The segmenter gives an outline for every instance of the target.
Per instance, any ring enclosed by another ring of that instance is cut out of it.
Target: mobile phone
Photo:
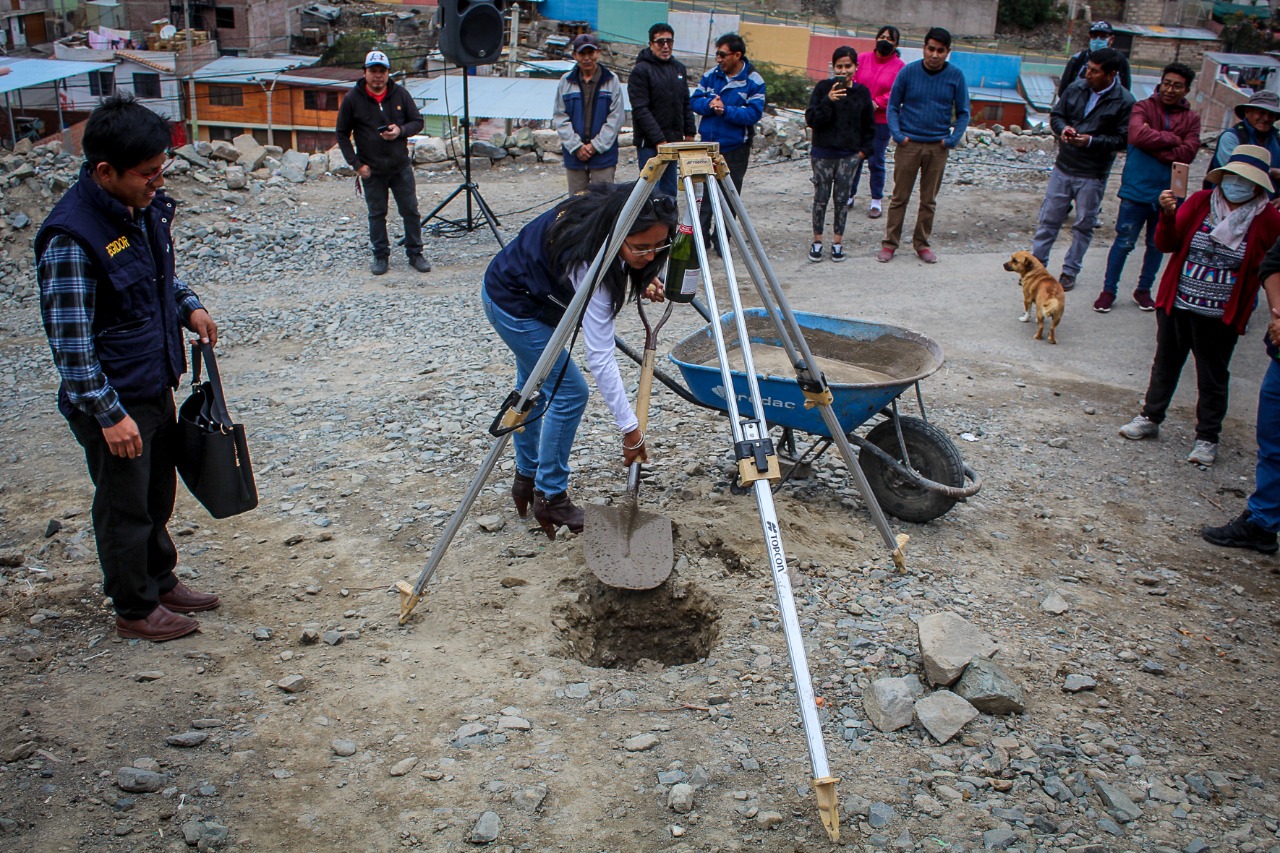
[[[382,125],[377,128],[377,132],[381,133],[385,132],[389,129],[390,125]]]
[[[849,85],[849,78],[844,75],[837,75],[835,78],[834,88],[847,89]]]
[[[1172,165],[1170,190],[1176,198],[1183,199],[1187,198],[1189,174],[1189,164],[1175,162]]]

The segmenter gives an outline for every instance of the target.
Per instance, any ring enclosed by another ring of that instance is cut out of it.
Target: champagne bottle
[[[677,234],[673,242],[669,257],[665,290],[666,298],[682,303],[688,303],[700,292],[702,281],[699,261],[696,250],[694,234],[694,228],[699,226],[698,210],[686,207],[678,227]],[[702,200],[702,185],[698,184],[695,189],[699,208]]]

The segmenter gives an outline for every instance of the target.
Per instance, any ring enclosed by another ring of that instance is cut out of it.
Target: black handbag
[[[249,511],[258,505],[258,497],[243,425],[233,424],[228,411],[212,347],[206,343],[192,344],[193,385],[191,394],[178,411],[179,442],[177,468],[188,489],[214,518],[224,518]],[[207,366],[208,381],[200,381],[202,357]]]

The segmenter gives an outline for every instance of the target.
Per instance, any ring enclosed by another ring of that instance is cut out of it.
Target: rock
[[[1017,841],[1017,835],[1008,827],[1003,826],[983,832],[983,848],[991,850],[1006,850]]]
[[[213,164],[205,157],[200,154],[193,145],[188,144],[180,147],[173,152],[174,156],[182,159],[193,165],[199,166],[206,169],[212,168]]]
[[[25,213],[20,211],[10,219],[10,225],[16,229],[21,229],[30,224],[31,220],[29,216]]]
[[[308,177],[312,179],[317,179],[324,176],[328,170],[329,164],[329,157],[325,154],[316,153],[309,156],[306,172]]]
[[[197,746],[208,740],[209,736],[208,732],[196,731],[191,731],[169,736],[165,739],[166,744],[174,747],[183,748],[189,748]]]
[[[623,747],[629,752],[640,752],[649,750],[658,745],[659,739],[653,734],[645,733],[626,739],[623,743]]]
[[[243,166],[246,171],[251,172],[261,167],[268,154],[267,149],[259,143],[252,134],[242,134],[232,139],[232,145],[241,153],[236,162],[239,166]]]
[[[307,170],[309,166],[309,156],[294,150],[289,150],[282,155],[279,174],[292,183],[305,183]]]
[[[880,829],[887,827],[896,819],[896,812],[889,804],[882,802],[874,802],[869,805],[866,819],[868,824],[873,828]]]
[[[545,129],[531,131],[538,150],[546,154],[561,155],[562,147],[558,134],[555,130]]]
[[[1093,690],[1097,685],[1097,681],[1092,677],[1080,674],[1068,674],[1063,682],[1062,689],[1064,692],[1075,693],[1088,690]]]
[[[527,720],[521,717],[513,716],[503,716],[499,718],[498,727],[501,730],[528,731],[532,729],[531,723]]]
[[[448,160],[449,156],[444,138],[435,137],[427,137],[418,140],[414,146],[413,157],[415,163],[438,163]]]
[[[978,710],[964,699],[948,690],[939,690],[923,697],[914,704],[915,715],[921,724],[940,744],[944,744],[957,734],[966,724],[978,716]]]
[[[5,759],[9,763],[25,760],[35,753],[38,748],[38,743],[34,741],[27,741],[19,744],[9,751]]]
[[[902,678],[882,678],[873,682],[863,695],[863,708],[867,718],[880,732],[889,732],[898,730],[911,724],[914,712],[913,708],[914,700],[909,687]]]
[[[166,777],[162,774],[152,771],[131,767],[122,767],[117,772],[116,782],[118,787],[127,792],[140,793],[153,793],[161,790],[166,782]]]
[[[1040,605],[1041,609],[1053,615],[1060,615],[1066,612],[1070,609],[1070,605],[1058,590],[1054,590],[1042,600]]]
[[[783,815],[776,811],[761,811],[756,814],[755,819],[756,824],[762,828],[767,829],[772,829],[782,824],[784,821]]]
[[[950,686],[960,677],[964,669],[974,657],[991,658],[998,650],[999,646],[984,633],[956,614],[949,612],[940,612],[923,617],[917,624],[919,642],[927,679],[933,685]]]
[[[346,161],[339,147],[335,145],[327,152],[328,162],[327,171],[334,176],[343,177],[348,177],[354,175],[354,170]]]
[[[985,658],[976,657],[972,660],[955,688],[955,693],[984,713],[995,714],[1022,713],[1026,707],[1022,689],[998,664]]]
[[[132,678],[136,682],[144,683],[158,680],[164,677],[164,672],[157,670],[141,671],[133,674]]]
[[[490,731],[488,727],[483,724],[476,722],[465,724],[455,731],[453,740],[455,744],[485,735]]]
[[[285,677],[275,684],[278,688],[287,693],[294,694],[302,691],[306,689],[306,681],[305,677],[299,674],[293,674]]]
[[[322,640],[326,645],[335,646],[341,644],[345,639],[345,632],[341,630],[331,630],[325,632],[322,636]]]
[[[479,517],[476,522],[482,531],[492,533],[500,532],[505,526],[505,521],[501,515],[493,514]]]
[[[224,173],[224,178],[228,188],[233,190],[246,188],[247,184],[247,177],[245,169],[239,165],[232,165],[227,167]]]
[[[211,143],[211,149],[207,156],[211,159],[218,160],[229,163],[236,163],[239,159],[241,155],[240,150],[230,143],[224,140],[218,140]]]
[[[694,809],[694,788],[686,783],[680,783],[672,786],[668,794],[667,807],[680,814],[687,814]]]
[[[331,743],[331,748],[334,754],[341,757],[349,757],[357,753],[358,747],[355,741],[347,739],[334,739]]]
[[[21,567],[25,561],[25,555],[20,549],[0,549],[0,567]]]
[[[1143,814],[1141,808],[1134,803],[1131,798],[1116,786],[1102,780],[1094,779],[1093,783],[1103,804],[1119,822],[1126,823],[1138,820]]]
[[[546,786],[533,786],[516,791],[512,796],[512,804],[518,809],[528,812],[535,812],[540,808],[548,793]]]
[[[473,844],[488,844],[498,839],[501,829],[501,819],[494,811],[485,811],[473,827],[468,839]]]
[[[389,771],[389,775],[393,777],[400,777],[405,775],[411,771],[419,762],[419,758],[415,756],[411,756],[401,760],[394,765]]]
[[[57,519],[51,519],[48,523],[44,534],[45,538],[50,538],[63,529],[63,525],[61,521]]]

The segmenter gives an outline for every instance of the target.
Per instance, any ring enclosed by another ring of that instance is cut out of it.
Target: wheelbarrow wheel
[[[953,507],[957,499],[919,486],[870,452],[860,454],[860,463],[873,493],[885,511],[904,521],[924,523],[942,516]],[[899,417],[899,423],[911,467],[927,480],[957,487],[964,486],[963,461],[957,449],[944,432],[923,420],[911,417]],[[886,420],[875,427],[866,435],[866,440],[901,462],[902,454],[893,420]]]

